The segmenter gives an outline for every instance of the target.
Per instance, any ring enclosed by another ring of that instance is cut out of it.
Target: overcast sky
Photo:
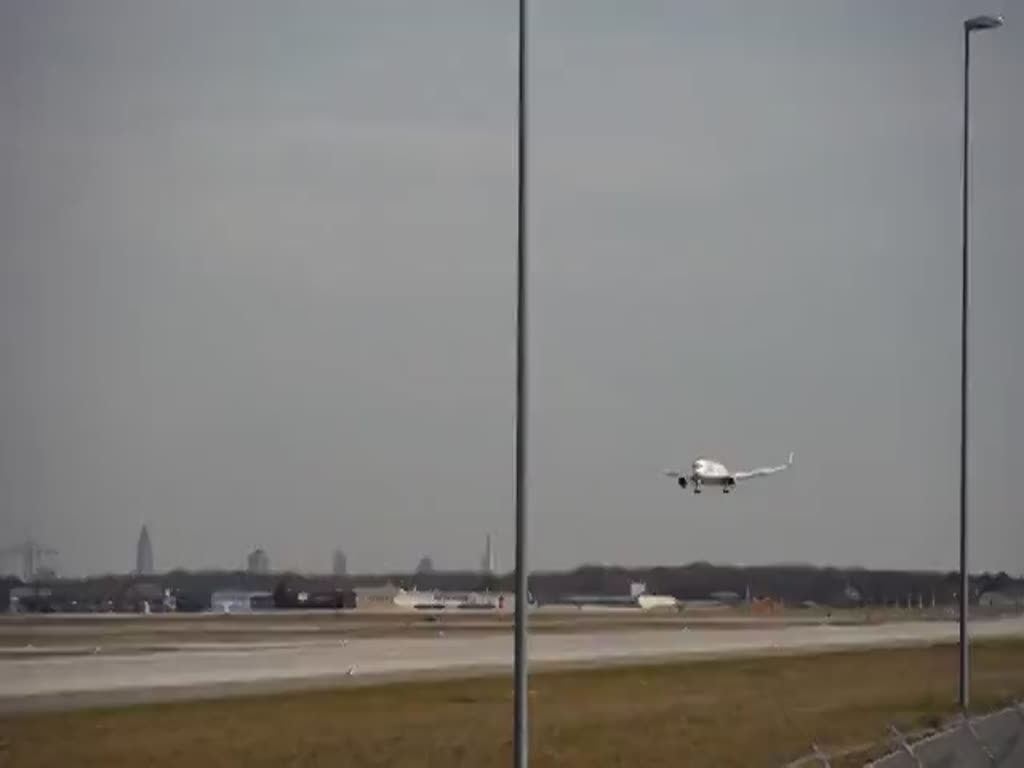
[[[140,525],[150,526],[157,568],[242,565],[249,548],[265,546],[274,566],[327,571],[334,546],[346,549],[351,569],[411,568],[426,554],[440,567],[476,566],[487,531],[495,534],[502,569],[512,565],[513,523],[516,4],[512,1],[50,0],[0,0],[0,545],[9,546],[29,535],[59,549],[58,570],[70,574],[130,570]],[[977,12],[1007,12],[1007,27],[974,38],[971,553],[974,568],[1024,571],[1024,514],[1015,480],[1024,468],[1024,302],[1024,15],[1005,1],[887,0],[736,2],[552,0],[531,3],[531,565],[807,562],[949,569],[957,568],[962,18]],[[794,449],[794,471],[750,484],[731,495],[683,493],[660,472],[708,453],[738,468],[782,460]]]

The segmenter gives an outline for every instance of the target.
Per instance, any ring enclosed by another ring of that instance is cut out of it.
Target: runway
[[[428,637],[381,637],[264,643],[196,645],[154,652],[73,652],[66,648],[64,655],[9,655],[0,661],[0,710],[4,712],[204,697],[239,692],[261,692],[341,684],[369,684],[416,677],[447,677],[511,668],[512,642],[510,634],[439,634]],[[953,642],[957,637],[957,623],[929,621],[854,626],[834,625],[771,627],[736,630],[706,629],[641,630],[537,634],[530,638],[530,661],[543,668],[564,666],[849,649]],[[1024,637],[1024,617],[974,622],[971,635],[976,638]]]

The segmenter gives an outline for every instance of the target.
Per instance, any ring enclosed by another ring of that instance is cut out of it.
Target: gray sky
[[[59,549],[62,573],[131,569],[139,526],[149,524],[158,568],[241,565],[250,547],[266,546],[273,566],[326,570],[338,544],[355,570],[413,566],[426,553],[441,567],[475,566],[492,530],[503,569],[511,563],[513,495],[515,3],[477,0],[353,2],[0,0],[0,544],[31,534]],[[1024,467],[1024,413],[1018,404],[1024,361],[1019,287],[1024,279],[1024,15],[1004,1],[694,2],[555,0],[531,4],[532,564],[787,561],[955,569],[957,560],[961,18],[976,12],[1006,12],[1008,27],[976,38],[974,65],[972,416],[973,566],[1023,571],[1024,517],[1013,480]],[[739,467],[781,459],[795,449],[796,469],[726,496],[681,494],[659,471],[707,452]]]

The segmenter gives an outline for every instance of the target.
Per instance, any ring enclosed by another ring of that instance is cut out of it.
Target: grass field
[[[531,765],[541,766],[778,766],[808,751],[813,741],[828,749],[881,741],[888,722],[907,729],[933,724],[952,712],[956,690],[957,651],[954,645],[928,648],[684,663],[545,673],[531,676]],[[441,682],[422,682],[283,695],[0,718],[0,767],[73,766],[88,768],[199,766],[460,766],[484,768],[511,764],[511,680],[507,677]],[[973,704],[981,712],[1024,694],[1024,640],[978,644],[974,650]]]

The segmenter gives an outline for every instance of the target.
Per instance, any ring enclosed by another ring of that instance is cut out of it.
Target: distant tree
[[[488,592],[497,592],[500,588],[500,579],[497,574],[486,572],[481,575],[481,583],[479,589]]]
[[[530,576],[530,590],[542,602],[578,593],[628,594],[630,581],[645,581],[650,591],[686,599],[704,598],[716,592],[728,591],[743,595],[748,584],[755,597],[775,597],[792,604],[809,600],[823,605],[847,600],[846,587],[856,588],[865,604],[906,603],[908,596],[930,602],[933,594],[938,605],[954,604],[959,587],[959,573],[870,570],[859,568],[839,569],[796,564],[744,567],[698,563],[688,565],[661,565],[637,568],[592,564],[565,571],[534,571]],[[349,588],[387,583],[428,589],[514,591],[514,572],[485,577],[478,569],[463,571],[435,571],[430,557],[422,558],[415,573],[389,572],[313,577],[293,573],[249,574],[242,571],[178,570],[141,578],[133,574],[110,574],[82,579],[56,579],[49,585],[55,605],[72,603],[102,609],[112,605],[129,607],[132,585],[145,583],[170,588],[179,599],[179,610],[198,610],[209,606],[210,595],[214,590],[240,589],[274,593],[276,604],[296,606],[298,592],[333,593],[340,585]],[[1015,587],[1023,582],[1003,572],[972,575],[972,598],[987,589]],[[0,611],[11,587],[19,584],[17,579],[0,579]]]
[[[6,612],[9,608],[10,600],[10,591],[15,587],[22,586],[21,580],[14,577],[2,577],[0,580],[0,611]]]
[[[282,608],[291,607],[294,602],[294,594],[287,578],[282,578],[276,584],[273,591],[273,600],[276,608]]]

